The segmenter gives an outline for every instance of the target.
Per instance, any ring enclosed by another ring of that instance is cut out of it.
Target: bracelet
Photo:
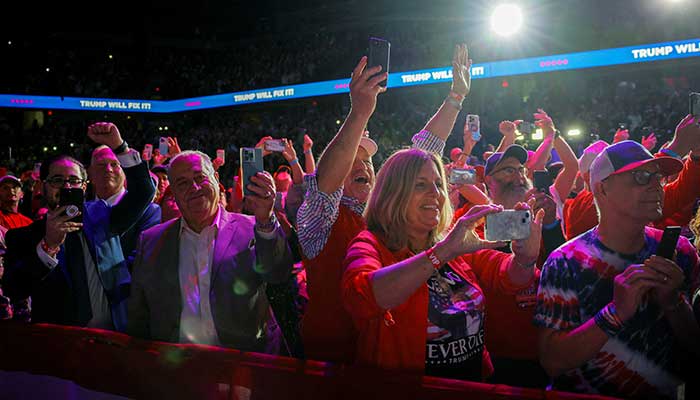
[[[443,263],[437,256],[434,252],[434,248],[430,248],[426,250],[425,249],[425,254],[435,269],[439,269],[443,264]]]
[[[311,154],[312,152],[312,150],[311,149],[303,151],[303,154]]]
[[[58,247],[51,247],[46,243],[45,239],[42,238],[41,242],[40,240],[40,245],[43,251],[52,257],[56,256],[60,250],[60,246]]]
[[[466,97],[462,95],[451,90],[449,93],[449,96],[461,103],[464,99]]]
[[[127,151],[128,147],[128,145],[126,141],[122,141],[122,142],[120,145],[113,149],[113,152],[116,154],[114,155],[121,154]]]
[[[617,313],[614,303],[611,302],[601,309],[594,317],[595,322],[608,336],[613,337],[617,335],[623,329],[624,325]]]
[[[460,111],[462,110],[462,106],[461,102],[457,101],[455,98],[448,96],[445,101],[449,104],[453,106],[455,108]]]
[[[298,164],[298,158],[294,158],[293,160],[289,161],[289,165],[292,166],[296,164]]]
[[[256,220],[255,226],[255,228],[264,232],[268,232],[272,230],[278,222],[274,212],[273,212],[270,217],[269,221],[266,223],[261,223]]]

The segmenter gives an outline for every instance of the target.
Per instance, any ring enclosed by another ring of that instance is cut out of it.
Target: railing
[[[43,324],[29,324],[8,321],[0,323],[0,371],[21,371],[39,377],[56,377],[89,390],[137,399],[266,399],[282,400],[287,399],[416,399],[605,399],[600,397],[561,392],[434,378],[401,373],[348,366],[197,345],[182,345],[140,340],[126,335],[108,331]],[[22,393],[17,387],[3,393],[3,380],[0,375],[0,398],[7,398],[8,393]],[[79,398],[73,390],[70,395],[65,392],[51,394],[53,398]]]

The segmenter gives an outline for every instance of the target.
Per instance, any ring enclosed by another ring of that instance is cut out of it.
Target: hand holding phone
[[[144,160],[149,161],[151,160],[152,156],[153,147],[152,144],[149,143],[144,146],[143,154],[142,155]]]
[[[490,214],[486,215],[485,234],[485,239],[491,241],[507,241],[527,239],[530,235],[532,216],[530,210],[504,210],[498,213]]]
[[[263,171],[263,160],[262,149],[258,148],[240,148],[240,164],[241,166],[243,179],[242,184],[243,192],[244,196],[255,194],[247,188],[247,185],[251,183],[250,178],[258,173]]]
[[[677,244],[681,231],[681,226],[669,226],[664,229],[662,237],[659,243],[655,255],[671,260],[673,260]]]
[[[390,66],[390,42],[384,39],[372,37],[369,38],[369,51],[367,68],[371,68],[380,65],[382,68],[380,72],[374,75],[375,76],[382,73],[388,73]],[[378,84],[383,87],[387,87],[387,80],[384,80]]]
[[[59,198],[59,206],[67,206],[63,215],[73,217],[68,221],[75,222],[82,222],[82,216],[84,205],[84,192],[82,188],[66,188],[64,187],[60,189]]]
[[[225,162],[225,150],[223,149],[217,149],[216,154],[218,159],[219,158],[223,161],[221,162]]]
[[[538,170],[533,172],[533,184],[536,189],[540,192],[547,193],[549,192],[549,188],[553,183],[552,177],[548,171],[544,170]]]
[[[161,155],[166,156],[169,154],[169,147],[167,137],[160,137],[159,140],[159,146],[158,148]]]
[[[450,184],[460,185],[469,184],[474,184],[478,183],[475,170],[471,168],[454,168],[450,171],[449,180]]]

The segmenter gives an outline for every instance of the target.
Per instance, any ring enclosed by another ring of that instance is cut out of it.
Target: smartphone
[[[143,155],[144,155],[144,159],[147,161],[151,160],[152,156],[152,153],[153,147],[151,143],[145,145]]]
[[[663,257],[667,259],[672,260],[676,249],[677,244],[682,228],[679,226],[667,226],[664,230],[661,240],[659,243],[655,254],[658,256]]]
[[[520,240],[528,238],[530,234],[531,214],[530,210],[504,210],[504,211],[486,216],[485,233],[486,240],[495,241],[503,241]]]
[[[254,194],[246,186],[251,183],[250,178],[259,172],[263,172],[263,162],[262,149],[256,148],[240,148],[240,164],[242,169],[243,181],[242,183],[244,196]]]
[[[694,116],[695,117],[700,117],[700,93],[694,92],[689,94],[689,100],[690,114]]]
[[[223,149],[217,149],[216,154],[218,159],[219,158],[225,162],[225,150]]]
[[[379,65],[383,67],[379,73],[389,72],[390,64],[390,42],[384,39],[374,37],[370,37],[369,42],[369,51],[367,69]],[[383,80],[379,85],[385,87],[387,86],[387,80]]]
[[[64,215],[74,217],[69,220],[75,222],[82,222],[82,215],[84,207],[84,191],[80,188],[61,188],[59,195],[59,206],[67,206]]]
[[[159,146],[158,148],[161,155],[166,155],[170,152],[169,151],[168,141],[166,137],[160,137],[159,142]]]
[[[34,164],[33,173],[37,175],[38,176],[40,175],[40,171],[42,163],[40,162]]]
[[[449,180],[450,184],[460,185],[469,184],[474,184],[478,183],[477,181],[476,172],[474,169],[466,168],[453,168],[450,173]]]
[[[283,196],[282,192],[276,192],[275,196],[274,207],[273,205],[274,210],[279,211],[284,211],[283,202]]]
[[[533,122],[527,122],[525,121],[520,123],[517,130],[523,134],[527,134],[527,135],[531,134],[536,131],[537,127],[536,126]]]
[[[264,145],[265,149],[265,150],[275,152],[282,152],[285,150],[285,146],[282,140],[280,139],[271,139],[266,141]]]
[[[548,171],[544,170],[537,170],[533,172],[533,183],[534,187],[538,189],[538,191],[545,193],[549,193],[549,188],[553,183],[552,177]]]

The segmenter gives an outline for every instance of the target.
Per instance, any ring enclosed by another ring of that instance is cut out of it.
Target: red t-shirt
[[[0,225],[4,226],[5,228],[10,229],[20,228],[31,224],[33,221],[29,218],[19,213],[0,211]]]

